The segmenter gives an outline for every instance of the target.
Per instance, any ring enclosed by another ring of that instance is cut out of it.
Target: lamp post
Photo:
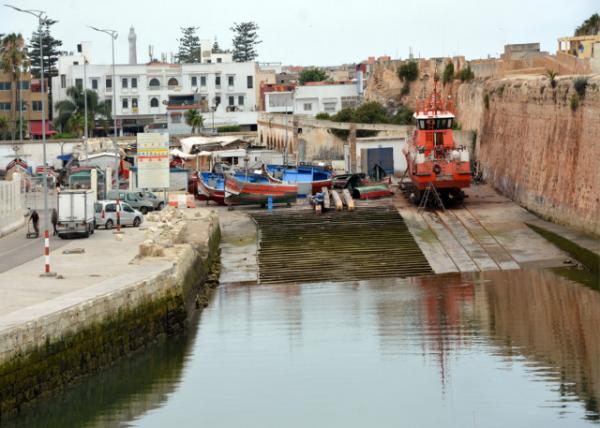
[[[83,83],[84,105],[84,142],[85,156],[86,166],[90,166],[88,164],[88,117],[87,94],[87,75],[86,71],[87,63],[87,59],[83,53],[84,64],[83,65]]]
[[[113,120],[114,134],[115,156],[116,154],[115,163],[115,177],[116,188],[118,191],[120,187],[119,178],[119,160],[120,162],[119,149],[117,139],[117,130],[116,107],[116,89],[117,81],[116,83],[115,62],[115,51],[114,42],[118,36],[117,31],[108,29],[100,29],[92,26],[88,26],[93,30],[104,33],[110,36],[111,40],[112,48],[112,78],[113,100]]]
[[[44,233],[45,255],[45,270],[42,276],[53,276],[57,274],[51,273],[50,268],[49,240],[48,207],[48,182],[47,161],[46,138],[46,130],[45,107],[44,97],[45,93],[44,84],[43,42],[43,26],[47,21],[47,17],[45,12],[40,10],[29,10],[23,9],[7,4],[4,5],[19,12],[30,14],[38,18],[39,28],[40,58],[41,80],[40,84],[41,96],[42,135],[43,155],[43,178],[44,200]]]

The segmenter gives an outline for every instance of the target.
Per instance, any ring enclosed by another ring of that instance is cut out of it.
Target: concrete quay
[[[111,231],[99,230],[90,238],[71,241],[52,255],[52,268],[58,275],[54,277],[39,277],[44,261],[38,258],[0,274],[0,398],[0,418],[18,411],[21,405],[69,384],[79,377],[93,372],[163,336],[184,330],[187,316],[210,273],[213,263],[218,260],[219,226],[215,211],[201,208],[183,211],[167,209],[164,216],[154,214],[139,228],[126,228],[124,234],[116,235]],[[82,248],[83,253],[72,252]]]

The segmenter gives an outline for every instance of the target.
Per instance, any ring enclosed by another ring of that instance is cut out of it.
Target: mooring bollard
[[[272,196],[268,196],[267,202],[267,206],[268,212],[272,212],[273,206],[273,200]]]

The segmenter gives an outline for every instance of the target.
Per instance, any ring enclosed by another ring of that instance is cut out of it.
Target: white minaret
[[[131,27],[130,30],[128,37],[129,47],[129,64],[137,64],[137,56],[136,41],[137,37],[136,35],[133,27]]]

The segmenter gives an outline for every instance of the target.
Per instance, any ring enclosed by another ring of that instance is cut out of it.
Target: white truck
[[[58,218],[57,229],[59,237],[63,238],[74,235],[82,235],[86,237],[94,233],[95,211],[94,213],[95,193],[91,190],[82,189],[80,190],[63,190],[58,193]]]

